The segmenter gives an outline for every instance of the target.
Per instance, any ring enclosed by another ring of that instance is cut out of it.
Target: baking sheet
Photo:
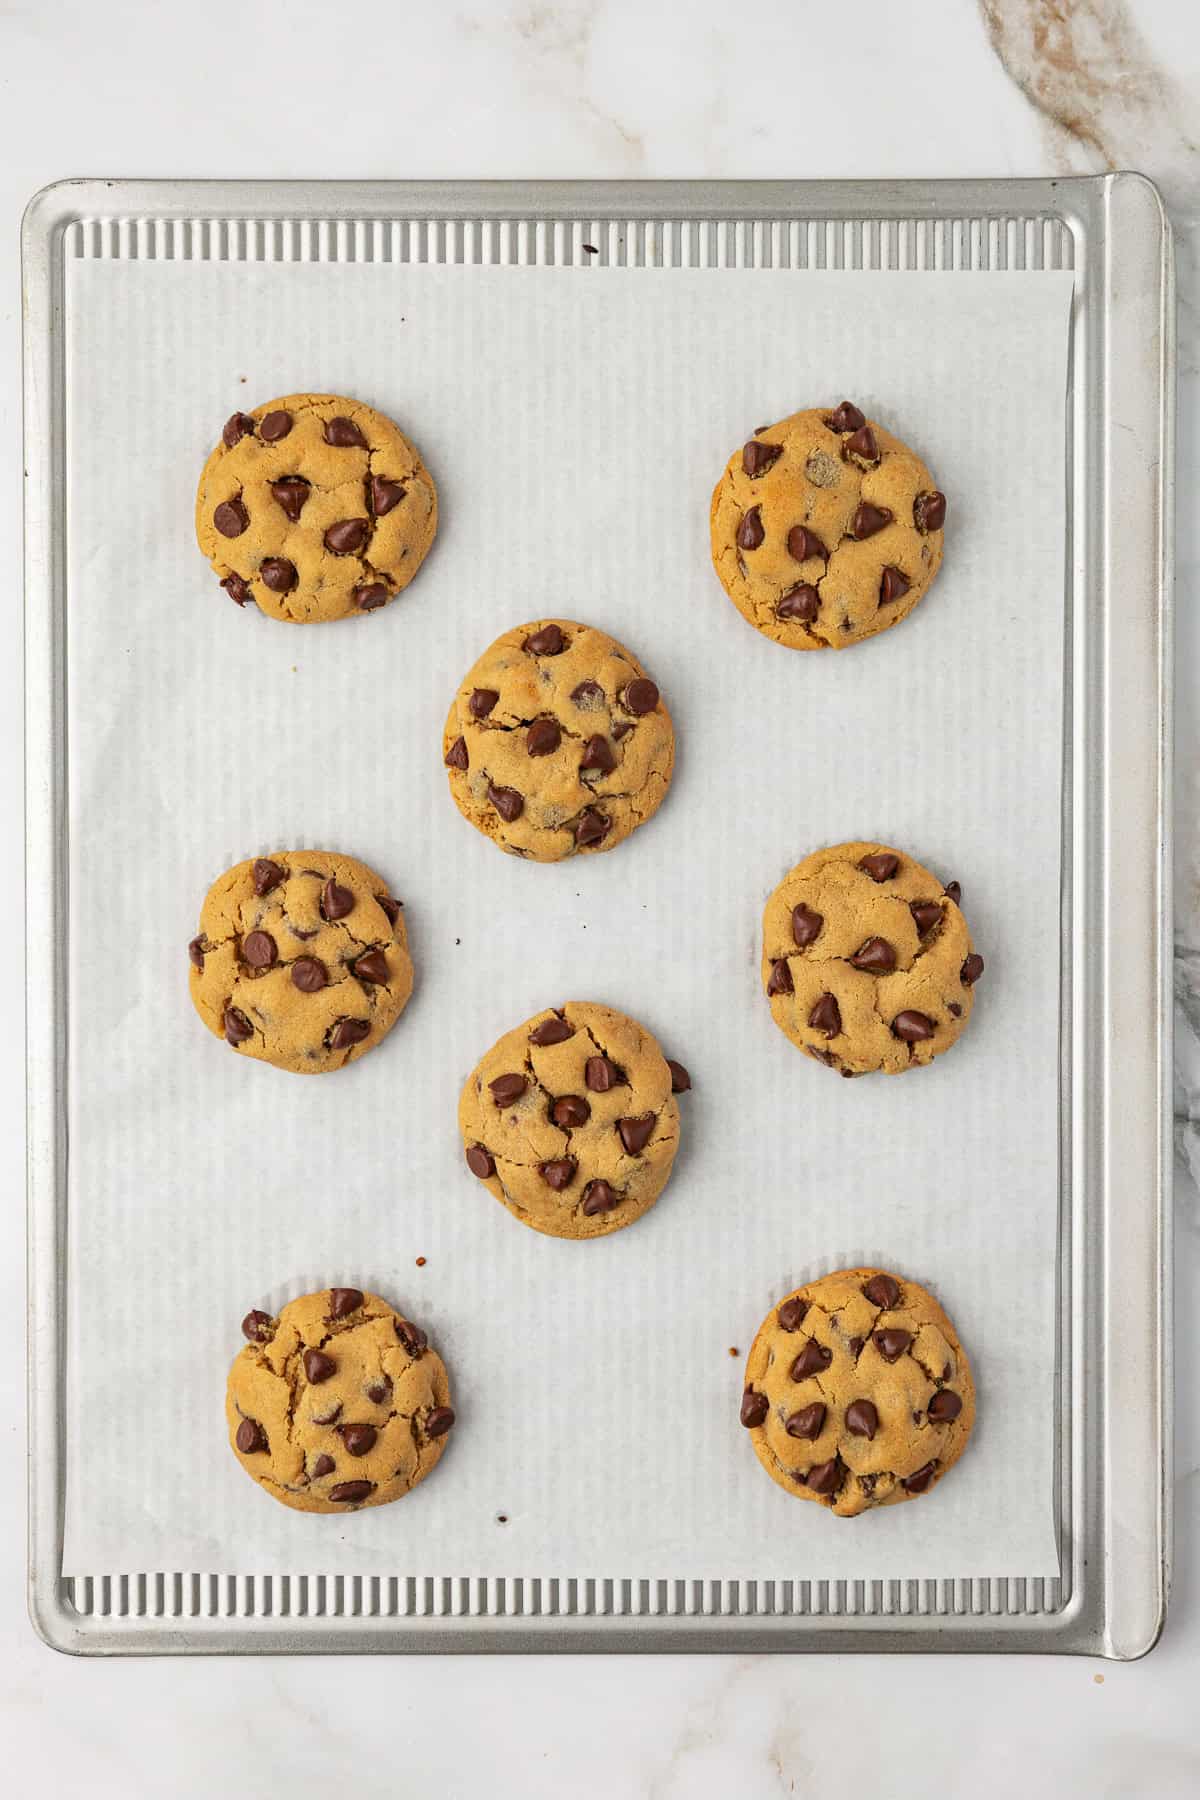
[[[65,1573],[138,1570],[825,1579],[1056,1574],[1052,1460],[1057,1177],[1064,428],[1070,276],[875,274],[73,263],[68,268],[71,1297]],[[882,1262],[931,1284],[956,1320],[977,1370],[981,1418],[964,1462],[929,1501],[846,1522],[792,1501],[763,1476],[735,1420],[745,1347],[771,1302],[809,1275],[860,1259]],[[729,451],[756,423],[845,393],[921,447],[952,504],[947,563],[932,593],[899,630],[838,657],[788,655],[750,631],[722,594],[707,559],[707,497]],[[228,411],[307,386],[362,395],[411,431],[440,485],[440,543],[406,598],[368,622],[290,631],[228,605],[191,540],[194,475]],[[546,869],[500,857],[452,808],[440,763],[440,724],[460,673],[504,626],[550,612],[593,620],[630,644],[664,688],[681,740],[674,788],[658,818],[613,854]],[[453,1114],[462,1076],[502,1030],[561,998],[599,998],[639,1015],[693,1071],[682,1151],[662,1201],[637,1227],[585,1246],[524,1232],[463,1170]],[[840,1082],[798,1056],[775,1029],[757,989],[758,922],[765,893],[808,848],[856,835],[897,843],[964,888],[964,907],[989,967],[970,1029],[954,1053],[908,1081]],[[242,1312],[333,1281],[379,1289],[424,1323],[450,1364],[459,1426],[438,1473],[401,1504],[339,1519],[292,1515],[253,1490],[225,1448],[221,1395]],[[344,849],[372,863],[405,899],[419,985],[386,1045],[331,1081],[304,1081],[229,1056],[190,1011],[185,946],[209,881],[239,856],[309,845]]]

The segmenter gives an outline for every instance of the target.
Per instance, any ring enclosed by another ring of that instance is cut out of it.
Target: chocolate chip
[[[388,589],[384,584],[376,582],[357,586],[353,589],[352,596],[357,607],[364,611],[378,610],[387,604],[389,598]]]
[[[966,957],[960,969],[960,980],[964,985],[971,986],[979,979],[984,971],[984,959],[977,953],[973,952]]]
[[[745,474],[751,478],[756,478],[772,466],[782,453],[783,448],[781,444],[764,443],[753,439],[744,444],[743,455],[743,466]]]
[[[574,1029],[567,1021],[556,1014],[552,1014],[537,1025],[529,1034],[529,1042],[539,1047],[546,1047],[566,1041],[574,1035]]]
[[[911,1476],[902,1480],[901,1485],[908,1493],[918,1495],[927,1491],[930,1485],[937,1466],[936,1461],[930,1461]]]
[[[228,1043],[232,1046],[245,1042],[253,1036],[253,1028],[243,1012],[229,1005],[225,1010],[223,1022],[224,1034]]]
[[[305,956],[297,959],[291,966],[291,980],[300,991],[312,994],[320,991],[327,984],[327,972],[322,962],[314,957]]]
[[[205,954],[204,941],[202,933],[190,940],[188,947],[189,960],[199,970],[203,970]]]
[[[337,1365],[334,1359],[317,1348],[309,1348],[304,1351],[302,1359],[306,1377],[310,1384],[316,1385],[330,1379],[335,1372]]]
[[[890,522],[893,516],[889,509],[877,507],[865,501],[857,507],[850,524],[850,535],[857,540],[864,540],[874,535]]]
[[[893,1019],[891,1027],[894,1036],[907,1043],[912,1043],[929,1040],[934,1036],[936,1028],[934,1021],[922,1012],[909,1009],[901,1012]]]
[[[538,656],[554,656],[562,653],[566,646],[566,641],[560,627],[555,623],[551,622],[525,638],[522,646],[528,653]]]
[[[244,1455],[267,1452],[269,1447],[266,1433],[258,1422],[249,1418],[243,1418],[236,1431],[235,1442],[238,1449]]]
[[[936,902],[912,902],[909,909],[920,936],[925,937],[940,921],[942,915],[940,905]]]
[[[840,1009],[836,998],[833,994],[826,992],[821,995],[809,1013],[808,1024],[810,1028],[822,1032],[828,1039],[841,1033],[842,1025]]]
[[[595,700],[603,701],[605,697],[603,688],[595,680],[585,679],[573,689],[570,697],[578,705],[582,706]]]
[[[248,527],[249,517],[246,509],[240,497],[218,504],[213,513],[213,522],[216,529],[227,538],[234,538],[241,535]]]
[[[506,1073],[492,1080],[488,1085],[494,1104],[500,1109],[504,1109],[515,1103],[526,1091],[528,1084],[526,1076],[518,1073]]]
[[[348,1454],[357,1458],[367,1455],[374,1446],[377,1436],[377,1431],[375,1425],[363,1423],[353,1423],[340,1426],[338,1430]]]
[[[794,987],[789,965],[786,959],[780,958],[772,961],[766,988],[767,997],[794,993]]]
[[[382,1404],[387,1398],[390,1392],[390,1384],[380,1382],[368,1386],[365,1391],[367,1398],[376,1404]]]
[[[241,577],[235,574],[231,574],[220,582],[220,585],[241,608],[252,598],[252,590],[249,584]]]
[[[376,475],[371,477],[369,503],[376,518],[385,517],[405,497],[406,489],[401,483]]]
[[[264,857],[255,860],[252,866],[252,876],[255,895],[262,898],[285,879],[285,871],[276,863]]]
[[[324,1426],[335,1424],[342,1412],[342,1403],[334,1400],[325,1410],[318,1411],[314,1407],[310,1413],[311,1423]]]
[[[872,1440],[878,1427],[878,1411],[873,1402],[868,1399],[856,1399],[846,1408],[845,1419],[847,1430],[852,1434]]]
[[[824,421],[828,429],[838,434],[859,431],[866,423],[865,416],[858,407],[848,401],[843,401],[829,418]]]
[[[837,1457],[810,1468],[804,1478],[807,1486],[814,1492],[821,1495],[827,1495],[833,1492],[840,1484],[842,1476],[842,1466]]]
[[[328,922],[337,921],[347,916],[354,908],[356,902],[352,890],[340,884],[331,876],[325,883],[321,895],[320,906],[321,916]]]
[[[810,584],[801,583],[791,589],[780,598],[775,608],[776,616],[782,620],[793,620],[810,624],[817,619],[820,609],[820,596],[817,589]]]
[[[952,1016],[956,1017],[961,1017],[963,1008],[955,1002],[948,1002],[947,1009]]]
[[[614,1209],[619,1204],[621,1197],[605,1180],[591,1180],[583,1190],[582,1211],[587,1216],[594,1216]]]
[[[952,881],[945,886],[943,891],[946,897],[950,899],[957,905],[961,904],[962,891],[961,884],[957,881]]]
[[[750,508],[744,515],[739,525],[736,537],[737,548],[748,551],[758,548],[764,540],[765,531],[761,521],[760,507],[756,505]]]
[[[858,862],[858,867],[866,873],[877,883],[881,883],[895,876],[899,867],[900,858],[891,852],[878,852],[866,855]]]
[[[890,1309],[895,1307],[899,1298],[899,1285],[889,1273],[878,1272],[864,1284],[862,1292],[872,1303],[882,1309]]]
[[[266,442],[276,442],[287,436],[293,428],[293,419],[291,413],[282,409],[272,411],[265,415],[259,425],[259,434]]]
[[[385,984],[388,978],[389,970],[385,954],[379,948],[374,948],[358,956],[352,964],[353,973],[358,980],[367,984]]]
[[[647,677],[639,677],[628,683],[624,689],[621,698],[625,708],[636,716],[643,716],[651,712],[659,704],[660,692],[656,684]]]
[[[588,738],[585,744],[579,771],[595,770],[605,774],[609,773],[616,767],[616,758],[606,737],[599,733]]]
[[[886,1361],[893,1364],[912,1342],[912,1333],[896,1327],[877,1329],[872,1335],[877,1348]]]
[[[615,741],[619,741],[634,730],[633,722],[624,720],[618,720],[612,724],[612,736]]]
[[[821,1402],[813,1402],[788,1417],[784,1423],[784,1428],[788,1435],[798,1439],[813,1441],[819,1436],[824,1424],[826,1413],[826,1405]]]
[[[259,574],[265,586],[272,591],[281,594],[287,593],[297,584],[298,578],[296,568],[290,561],[280,558],[267,558],[260,564]]]
[[[328,1490],[327,1498],[334,1502],[352,1504],[365,1501],[373,1491],[375,1484],[368,1480],[352,1480],[337,1484]]]
[[[589,1103],[581,1096],[569,1095],[556,1099],[551,1108],[551,1117],[555,1125],[565,1130],[577,1129],[586,1123],[592,1113]]]
[[[294,522],[298,520],[311,494],[310,484],[301,477],[286,477],[271,483],[271,494],[290,520]]]
[[[316,1459],[311,1473],[314,1479],[321,1478],[333,1472],[336,1466],[334,1458],[323,1452]]]
[[[329,1048],[336,1051],[347,1049],[362,1041],[370,1034],[370,1024],[368,1020],[350,1017],[343,1017],[336,1021],[326,1040]]]
[[[822,540],[812,531],[801,525],[796,525],[789,530],[786,541],[787,550],[792,559],[800,563],[816,558],[828,561],[828,552]]]
[[[358,552],[367,541],[371,527],[369,518],[350,518],[336,522],[326,529],[323,540],[326,548],[337,554],[348,554]]]
[[[653,1112],[638,1116],[621,1118],[617,1123],[617,1128],[625,1150],[629,1155],[636,1155],[642,1152],[652,1136],[656,1120]]]
[[[510,787],[490,784],[487,789],[487,796],[490,803],[505,822],[512,823],[521,815],[524,807],[524,797],[516,790]]]
[[[566,1189],[574,1179],[577,1165],[573,1159],[567,1158],[549,1159],[540,1165],[539,1171],[543,1179],[552,1190],[560,1192]]]
[[[671,1089],[673,1093],[677,1094],[691,1090],[692,1084],[690,1075],[686,1067],[679,1062],[668,1058],[667,1063],[671,1079]]]
[[[252,1309],[244,1318],[241,1325],[242,1332],[248,1341],[262,1343],[269,1341],[274,1331],[274,1322],[271,1316],[258,1309]]]
[[[446,766],[465,771],[469,766],[469,755],[464,736],[460,735],[452,744],[446,754],[444,759]]]
[[[585,1083],[591,1091],[602,1093],[609,1091],[624,1080],[616,1064],[602,1054],[588,1057],[585,1064]]]
[[[600,842],[609,831],[611,823],[609,819],[592,808],[586,808],[581,814],[575,826],[575,839],[577,847],[589,847]]]
[[[436,1438],[446,1434],[455,1422],[455,1414],[449,1406],[441,1406],[431,1410],[425,1421],[425,1433],[428,1438]]]
[[[942,492],[935,490],[919,493],[914,499],[913,512],[914,522],[918,531],[924,534],[943,529],[946,513],[946,497]]]
[[[849,960],[854,967],[873,973],[885,973],[895,969],[897,958],[895,949],[891,943],[879,937],[872,937],[864,942]]]
[[[881,605],[891,603],[904,596],[909,590],[911,585],[907,577],[896,567],[889,565],[883,568],[879,592],[879,601]]]
[[[398,1318],[395,1322],[395,1334],[411,1358],[419,1358],[428,1346],[428,1337],[424,1330],[413,1322]]]
[[[245,962],[252,967],[262,969],[270,968],[276,961],[278,953],[274,938],[268,932],[257,930],[248,934],[242,944],[242,955]]]
[[[465,1152],[465,1158],[469,1169],[478,1179],[487,1179],[495,1174],[495,1164],[491,1155],[482,1145],[470,1145]]]
[[[254,434],[255,422],[252,416],[236,411],[227,421],[223,429],[222,438],[226,448],[233,448],[243,436]]]
[[[330,1289],[330,1310],[328,1316],[332,1319],[339,1319],[347,1316],[362,1307],[364,1300],[363,1291],[349,1287],[335,1287]]]
[[[744,1427],[753,1428],[763,1424],[769,1409],[769,1403],[766,1395],[748,1387],[743,1393],[740,1409],[740,1422]]]
[[[809,1303],[798,1295],[792,1295],[781,1304],[777,1312],[777,1321],[781,1329],[789,1333],[798,1329],[809,1309]]]
[[[856,1336],[848,1339],[848,1348],[853,1358],[857,1360],[864,1346],[865,1340],[860,1336]]]
[[[949,1389],[942,1389],[933,1396],[927,1409],[929,1418],[936,1422],[949,1422],[958,1416],[962,1409],[961,1396]]]
[[[500,697],[496,690],[477,688],[472,693],[469,698],[468,704],[471,714],[477,719],[483,719],[489,715]]]
[[[803,1349],[792,1362],[789,1373],[792,1380],[798,1382],[808,1378],[826,1369],[832,1360],[832,1350],[810,1337],[807,1340]]]
[[[824,916],[807,907],[803,902],[792,909],[792,934],[797,947],[805,947],[815,941],[823,928]]]
[[[388,894],[379,894],[375,896],[377,902],[385,914],[390,924],[394,928],[400,916],[402,909],[401,904],[392,896]]]
[[[530,756],[544,756],[552,753],[559,747],[561,740],[561,729],[554,719],[537,719],[529,728],[526,735],[526,749]]]
[[[882,460],[876,439],[870,425],[865,423],[844,441],[842,447],[842,456],[873,465]]]
[[[325,443],[335,447],[356,447],[367,448],[366,440],[356,423],[347,417],[340,416],[329,419],[325,424],[323,434]]]

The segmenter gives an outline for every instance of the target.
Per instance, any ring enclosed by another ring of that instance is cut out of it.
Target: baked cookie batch
[[[975,1415],[972,1373],[954,1327],[926,1288],[898,1273],[866,1267],[825,1275],[782,1297],[762,1323],[748,1358],[739,1415],[763,1467],[784,1490],[846,1517],[929,1493],[963,1452]],[[921,457],[848,400],[760,427],[730,459],[711,499],[711,549],[716,574],[739,611],[761,634],[790,649],[846,649],[901,622],[927,592],[942,563],[946,501]],[[591,622],[543,617],[506,629],[467,671],[451,703],[440,748],[452,799],[465,820],[507,854],[545,863],[615,850],[658,811],[670,786],[676,749],[671,715],[658,684],[632,651]],[[230,416],[199,477],[196,537],[229,598],[287,623],[321,623],[381,611],[408,586],[432,548],[439,518],[436,485],[411,440],[375,408],[332,394],[297,394]],[[566,1001],[505,1032],[479,1059],[460,1093],[458,1121],[466,1170],[524,1226],[562,1239],[605,1237],[633,1223],[655,1204],[672,1173],[690,1075],[639,1022],[598,1002]],[[807,854],[772,891],[763,910],[761,983],[774,1022],[799,1050],[845,1077],[910,1071],[949,1049],[967,1026],[983,961],[972,943],[957,882],[944,884],[903,849],[857,840]],[[239,863],[213,881],[188,950],[193,1005],[226,1049],[291,1073],[324,1074],[366,1055],[396,1026],[414,986],[402,906],[386,878],[340,850],[272,850]],[[278,1501],[302,1511],[343,1513],[401,1498],[435,1467],[455,1421],[446,1369],[421,1328],[378,1296],[347,1285],[294,1298],[277,1315],[250,1310],[226,1390],[230,1446],[249,1475]]]

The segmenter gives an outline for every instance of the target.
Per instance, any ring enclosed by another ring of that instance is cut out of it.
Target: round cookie
[[[917,1283],[871,1267],[831,1273],[792,1292],[763,1321],[748,1356],[740,1416],[763,1468],[790,1494],[823,1503],[841,1517],[912,1499],[932,1490],[962,1454],[975,1420],[975,1391],[969,1364],[952,1324],[934,1298]]]
[[[881,632],[907,616],[931,584],[941,562],[946,501],[919,455],[846,400],[837,407],[802,410],[772,426],[762,426],[731,458],[712,496],[711,545],[716,574],[743,616],[763,634],[792,649],[844,648]]]
[[[507,852],[545,863],[613,848],[658,811],[670,781],[675,757],[672,720],[654,682],[627,648],[594,627],[549,618],[516,627],[498,638],[468,672],[449,711],[442,750],[453,797],[464,817]]]
[[[910,857],[877,843],[853,842],[817,851],[793,868],[769,897],[763,915],[762,981],[775,1023],[802,1051],[849,1077],[880,1070],[895,1074],[927,1063],[952,1045],[964,1029],[972,1011],[974,985],[983,972],[984,961],[973,949],[956,882],[946,887]]]
[[[454,1419],[445,1367],[423,1332],[376,1295],[351,1288],[332,1288],[292,1300],[276,1318],[256,1309],[247,1314],[241,1329],[249,1342],[234,1359],[228,1380],[226,1410],[231,1446],[240,1463],[262,1489],[287,1506],[309,1512],[340,1513],[399,1500],[430,1473],[442,1455]]]
[[[601,1236],[633,1223],[652,1206],[667,1182],[678,1145],[680,1122],[675,1094],[691,1086],[685,1068],[665,1058],[655,1038],[642,1025],[611,1008],[592,1003],[571,1002],[542,1012],[503,1036],[482,1059],[463,1086],[458,1120],[469,1170],[523,1223],[548,1235],[577,1239]]]
[[[197,539],[230,596],[241,606],[251,599],[270,617],[290,622],[321,622],[378,610],[409,584],[428,552],[437,530],[437,496],[434,482],[414,446],[389,418],[357,401],[326,394],[298,394],[231,416],[200,477],[195,510]]]
[[[337,853],[305,850],[246,860],[217,878],[202,906],[199,932],[189,945],[191,996],[208,1029],[240,1053],[298,1074],[335,1070],[367,1052],[389,1032],[411,996],[413,973],[402,910],[383,880],[361,862]]]

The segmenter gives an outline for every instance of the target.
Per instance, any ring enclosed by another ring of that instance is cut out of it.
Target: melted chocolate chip
[[[373,948],[357,956],[352,965],[353,973],[358,980],[369,985],[386,983],[389,973],[386,957],[383,951],[377,948]]]
[[[265,970],[275,963],[278,955],[277,946],[273,937],[265,931],[255,930],[246,936],[242,944],[242,958],[251,967]]]
[[[852,1434],[872,1440],[878,1427],[878,1412],[874,1403],[868,1399],[856,1399],[846,1408],[845,1419],[847,1430]]]
[[[259,435],[267,442],[276,442],[287,436],[293,428],[293,419],[291,413],[282,409],[276,409],[265,415],[259,425]]]
[[[380,609],[388,603],[389,595],[387,587],[383,583],[375,582],[357,586],[353,589],[352,596],[357,607],[364,612]]]
[[[886,973],[895,969],[897,960],[895,948],[891,943],[880,937],[872,937],[864,942],[849,960],[858,969],[874,973]]]
[[[446,753],[444,760],[446,766],[465,771],[469,766],[469,755],[464,736],[459,735],[454,741]]]
[[[262,1426],[255,1419],[243,1418],[239,1424],[235,1436],[235,1442],[238,1450],[244,1455],[248,1455],[267,1452],[269,1447],[266,1434]]]
[[[372,476],[369,485],[369,505],[376,518],[382,518],[392,511],[405,496],[406,490],[401,483],[379,476]]]
[[[858,407],[848,401],[843,401],[825,422],[827,428],[838,434],[859,431],[866,424],[865,416]]]
[[[559,626],[555,623],[551,622],[525,638],[523,648],[529,653],[536,656],[555,656],[562,653],[566,646],[566,640]]]
[[[455,1423],[455,1414],[449,1406],[441,1406],[431,1410],[425,1421],[425,1435],[431,1439],[445,1435]]]
[[[602,841],[610,829],[611,821],[593,808],[585,808],[575,825],[575,841],[578,848],[590,847]]]
[[[561,729],[554,719],[537,719],[529,728],[526,735],[526,749],[530,756],[538,757],[550,754],[557,750],[561,742]]]
[[[505,822],[512,823],[520,816],[524,808],[524,798],[518,791],[510,787],[488,784],[487,795],[489,802]]]
[[[327,1498],[337,1503],[355,1504],[366,1500],[373,1491],[375,1484],[368,1480],[352,1480],[337,1484],[328,1490]]]
[[[889,565],[883,568],[879,592],[879,601],[881,605],[891,603],[903,597],[909,590],[911,585],[907,577],[896,567]]]
[[[243,436],[254,434],[255,422],[252,416],[236,411],[227,421],[223,429],[222,438],[226,448],[233,448]]]
[[[893,1019],[891,1027],[893,1034],[902,1041],[910,1044],[931,1039],[935,1034],[936,1027],[934,1021],[922,1012],[906,1008]]]
[[[828,560],[828,552],[822,540],[813,532],[804,526],[796,525],[789,530],[786,541],[787,549],[790,556],[799,563],[812,559]]]
[[[573,1159],[567,1158],[549,1159],[540,1165],[539,1171],[543,1179],[553,1191],[560,1192],[566,1189],[574,1179],[577,1165]]]
[[[335,447],[354,447],[367,448],[366,440],[357,424],[352,420],[342,415],[329,419],[325,424],[323,434],[325,443]]]
[[[944,891],[945,896],[957,905],[961,905],[962,891],[961,884],[956,881],[952,881],[945,886]]]
[[[465,1158],[469,1169],[478,1179],[487,1179],[495,1174],[494,1160],[489,1152],[481,1145],[470,1145],[465,1152]]]
[[[385,914],[390,924],[394,928],[400,916],[403,907],[394,897],[388,894],[379,894],[374,897]]]
[[[865,423],[844,441],[842,448],[843,456],[861,463],[875,465],[881,460],[881,454],[873,432],[869,424]]]
[[[569,1095],[561,1097],[554,1102],[551,1108],[551,1117],[555,1125],[564,1130],[573,1130],[585,1125],[591,1115],[590,1104],[581,1096]]]
[[[582,1210],[585,1215],[594,1216],[614,1209],[619,1204],[621,1197],[605,1180],[597,1179],[589,1182],[583,1191]]]
[[[900,860],[898,856],[889,852],[878,852],[869,854],[860,859],[858,867],[866,873],[878,884],[894,877],[898,870]]]
[[[657,707],[660,697],[660,692],[656,684],[647,677],[639,677],[628,683],[624,689],[621,698],[626,709],[637,717],[647,715]]]
[[[743,450],[743,468],[746,475],[751,478],[757,478],[773,465],[782,453],[783,448],[781,444],[766,443],[753,439],[745,443]]]
[[[833,1459],[810,1468],[804,1478],[807,1485],[812,1491],[822,1496],[830,1494],[839,1486],[842,1478],[842,1466],[838,1458]]]
[[[311,994],[321,991],[327,983],[327,972],[322,962],[317,958],[306,956],[297,959],[291,966],[291,980],[300,991]]]
[[[248,528],[249,516],[242,500],[238,498],[218,504],[213,513],[213,523],[216,529],[227,538],[234,538],[240,536]]]
[[[526,1091],[528,1084],[526,1076],[519,1073],[506,1073],[492,1080],[488,1086],[494,1103],[498,1109],[505,1109],[514,1104]]]
[[[325,1453],[321,1453],[316,1459],[311,1472],[314,1479],[319,1479],[333,1472],[336,1466],[334,1458]]]
[[[310,483],[299,477],[286,477],[273,482],[270,490],[273,498],[292,522],[298,521],[311,493]]]
[[[587,679],[582,681],[573,689],[570,697],[578,706],[590,706],[593,701],[603,701],[605,697],[603,688],[593,680]]]
[[[377,1436],[377,1431],[375,1425],[363,1423],[353,1423],[340,1426],[338,1430],[348,1454],[357,1458],[367,1455],[374,1446]]]
[[[798,1329],[809,1309],[809,1303],[798,1295],[793,1295],[783,1302],[777,1310],[777,1321],[781,1329],[790,1333]]]
[[[327,1355],[318,1348],[309,1348],[304,1351],[302,1358],[306,1377],[310,1384],[317,1385],[331,1378],[336,1371],[337,1365],[335,1359]]]
[[[766,988],[767,997],[794,993],[794,985],[787,959],[780,958],[772,961]]]
[[[235,574],[231,574],[220,582],[220,586],[226,591],[239,607],[243,607],[252,597],[252,590],[249,584],[241,577]]]
[[[737,548],[746,551],[756,550],[765,539],[765,532],[761,519],[760,507],[756,505],[750,508],[744,515],[739,525],[736,537]]]
[[[591,1091],[601,1093],[607,1092],[623,1081],[623,1077],[617,1065],[604,1055],[596,1055],[588,1058],[585,1064],[585,1083]]]
[[[826,1405],[821,1402],[813,1402],[788,1417],[784,1423],[784,1428],[788,1435],[798,1439],[812,1441],[818,1437],[823,1427],[826,1415]]]
[[[329,1290],[330,1296],[329,1318],[337,1320],[346,1317],[362,1307],[364,1300],[363,1291],[350,1287],[334,1287]]]
[[[546,1047],[566,1041],[574,1035],[574,1029],[565,1019],[553,1014],[537,1024],[529,1035],[529,1042],[539,1047]]]
[[[656,1116],[652,1113],[618,1119],[617,1128],[625,1151],[630,1155],[640,1154],[645,1148],[653,1133]]]
[[[924,534],[943,529],[946,515],[946,496],[939,491],[933,490],[918,494],[914,499],[913,508],[914,522],[918,531]]]
[[[285,879],[285,871],[276,863],[264,857],[255,860],[252,866],[252,877],[255,895],[262,898]]]
[[[354,910],[355,898],[353,891],[347,887],[338,883],[333,877],[329,877],[323,887],[320,903],[321,916],[327,921],[332,922],[338,921],[347,916]]]
[[[810,1028],[822,1032],[828,1039],[841,1033],[842,1025],[840,1009],[836,998],[833,994],[826,992],[819,997],[808,1016],[808,1024]]]
[[[932,1481],[937,1465],[935,1461],[930,1461],[911,1476],[901,1481],[902,1487],[910,1494],[918,1495],[927,1491]]]
[[[933,1396],[927,1409],[929,1418],[938,1423],[950,1422],[958,1416],[962,1409],[962,1400],[958,1394],[947,1388],[939,1391]]]
[[[857,540],[864,540],[876,534],[891,521],[893,516],[889,509],[879,507],[864,501],[857,507],[850,524],[850,535]]]
[[[977,953],[971,953],[965,958],[960,970],[960,979],[963,985],[971,986],[979,979],[984,971],[984,959]]]
[[[336,1051],[347,1049],[364,1040],[370,1033],[370,1024],[368,1020],[342,1016],[327,1035],[327,1043],[329,1048]]]
[[[278,558],[267,558],[260,564],[259,574],[265,586],[273,592],[284,595],[297,585],[298,577],[295,566],[288,559]]]
[[[274,1334],[274,1321],[270,1315],[258,1309],[252,1309],[244,1318],[241,1325],[242,1334],[251,1342],[266,1343]]]
[[[188,949],[189,959],[195,968],[203,971],[205,955],[205,942],[202,934],[195,937],[189,942]]]
[[[823,928],[824,916],[807,907],[803,902],[793,908],[791,918],[793,940],[799,948],[806,947],[816,940]]]
[[[910,912],[919,935],[924,937],[940,922],[942,914],[940,905],[936,902],[910,902]]]
[[[885,1310],[894,1308],[899,1298],[899,1285],[889,1273],[878,1272],[865,1283],[862,1290],[865,1296],[876,1306]]]
[[[743,1394],[740,1407],[740,1422],[744,1427],[753,1428],[762,1424],[766,1418],[770,1406],[766,1395],[748,1387]]]
[[[428,1346],[427,1334],[418,1324],[402,1319],[396,1319],[394,1327],[396,1335],[408,1354],[418,1360]]]
[[[323,540],[326,547],[335,554],[355,554],[365,545],[371,529],[370,520],[365,518],[348,518],[334,523],[326,529]]]
[[[689,1091],[692,1085],[690,1074],[684,1065],[675,1060],[668,1058],[667,1063],[671,1079],[671,1089],[673,1093],[677,1094]]]
[[[469,709],[473,717],[480,720],[490,715],[499,698],[499,694],[496,690],[477,688],[470,695],[468,703]]]
[[[820,596],[816,587],[802,582],[787,592],[778,600],[775,610],[777,618],[811,624],[817,619],[820,609]]]
[[[616,758],[607,738],[599,733],[588,738],[585,744],[580,764],[580,772],[594,770],[604,774],[610,773],[616,766]]]
[[[223,1022],[224,1035],[228,1043],[232,1046],[245,1042],[253,1036],[253,1028],[243,1012],[229,1005],[225,1010]]]
[[[832,1350],[810,1337],[806,1342],[803,1349],[792,1362],[789,1373],[792,1380],[798,1383],[821,1372],[830,1365],[832,1358]]]
[[[890,1363],[895,1363],[912,1341],[912,1333],[894,1326],[876,1330],[871,1336],[881,1356]]]

